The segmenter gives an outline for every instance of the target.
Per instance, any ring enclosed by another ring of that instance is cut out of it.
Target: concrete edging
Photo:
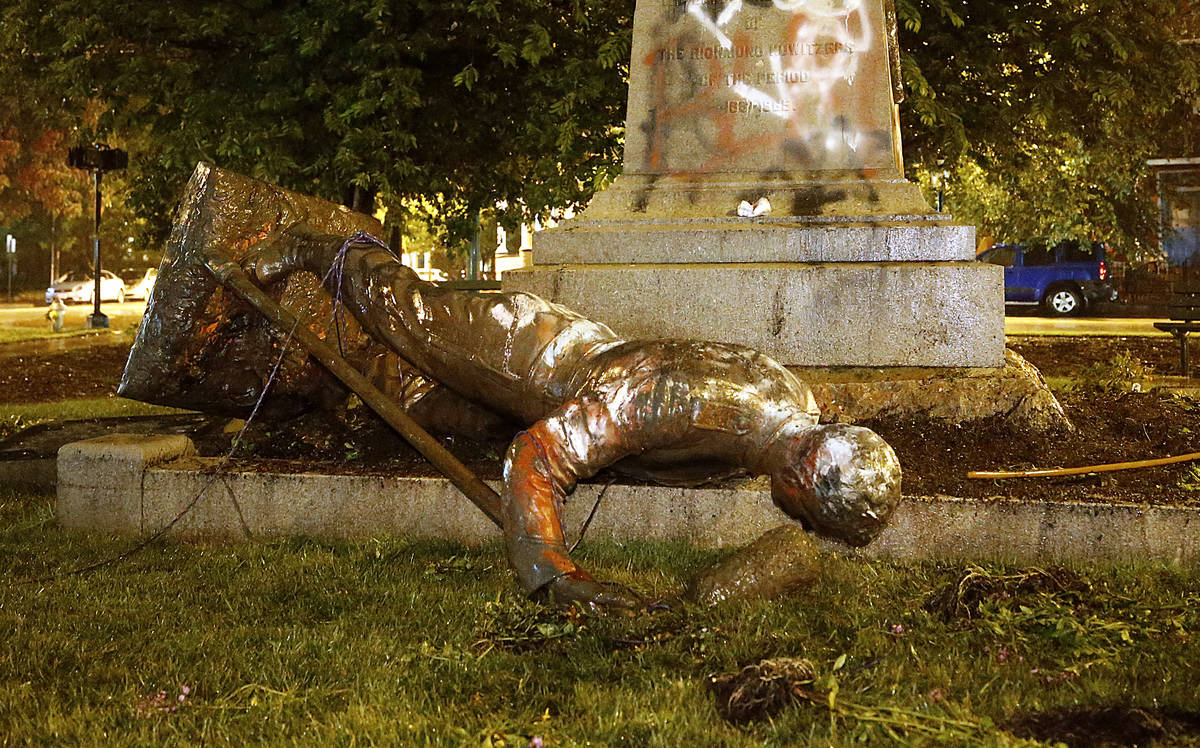
[[[454,539],[471,545],[499,540],[498,530],[445,479],[235,470],[216,476],[212,471],[220,460],[197,457],[187,437],[113,435],[69,444],[60,449],[58,464],[58,517],[64,528],[138,535],[152,532],[173,519],[207,484],[208,492],[174,530],[182,536],[263,537],[298,535],[359,539],[389,535]],[[948,497],[905,497],[888,529],[862,553],[869,556],[894,559],[1003,560],[1026,564],[1076,562],[1160,562],[1193,566],[1200,564],[1200,508],[1117,504],[965,500]],[[573,540],[601,494],[605,493],[588,532],[589,539],[681,540],[705,547],[741,546],[788,519],[773,505],[766,479],[756,479],[732,488],[685,489],[651,486],[582,484],[567,503],[564,522]]]

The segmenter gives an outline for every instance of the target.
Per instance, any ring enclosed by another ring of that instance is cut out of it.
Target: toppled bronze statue
[[[686,341],[623,341],[608,328],[528,293],[479,294],[447,289],[422,281],[383,247],[339,237],[285,233],[251,250],[247,264],[261,284],[270,285],[301,269],[326,279],[328,291],[347,306],[364,331],[458,398],[526,425],[510,446],[505,460],[502,518],[508,556],[524,591],[544,591],[556,599],[633,608],[638,600],[623,588],[597,582],[570,560],[561,523],[560,506],[577,482],[608,466],[667,484],[696,484],[739,473],[769,474],[775,501],[814,531],[858,546],[868,543],[883,527],[899,499],[900,469],[892,449],[869,429],[846,425],[818,425],[818,412],[809,389],[776,362],[757,352],[737,345]],[[436,390],[430,387],[417,389],[409,407]]]
[[[695,485],[738,474],[769,475],[775,502],[814,532],[857,546],[870,542],[882,529],[900,497],[900,468],[893,450],[871,430],[847,425],[820,425],[812,392],[783,367],[763,354],[737,345],[688,341],[629,341],[563,307],[526,293],[478,294],[452,290],[422,281],[377,242],[314,232],[300,222],[276,221],[277,227],[257,232],[232,255],[265,290],[276,292],[306,270],[323,279],[329,294],[349,309],[367,343],[390,350],[394,365],[417,369],[419,376],[391,377],[394,386],[383,389],[411,415],[441,431],[499,415],[524,427],[507,452],[499,513],[510,562],[524,591],[561,601],[608,607],[639,607],[638,597],[620,586],[596,581],[570,559],[561,522],[562,503],[578,482],[607,467],[670,485]],[[148,313],[153,329],[141,331],[122,384],[123,393],[147,399],[146,371],[177,370],[244,408],[267,386],[260,361],[249,356],[229,362],[226,375],[204,377],[204,349],[213,345],[244,352],[255,322],[209,322],[204,316],[228,303],[188,267],[186,253],[169,249],[166,262],[182,263],[164,276],[185,278],[179,289],[207,289],[205,299],[169,299],[157,289],[150,308],[165,302],[195,307],[187,315]],[[221,220],[210,220],[209,237],[223,237]],[[180,402],[174,390],[158,402]],[[230,409],[211,399],[212,410]],[[172,326],[172,336],[157,333]],[[173,346],[154,348],[165,339]]]

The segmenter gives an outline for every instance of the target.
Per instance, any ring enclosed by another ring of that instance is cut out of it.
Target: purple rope
[[[358,231],[345,240],[336,253],[330,269],[335,281],[335,291],[333,295],[333,305],[331,317],[331,325],[334,329],[337,338],[339,355],[345,356],[343,345],[344,305],[342,301],[342,284],[346,254],[353,245],[360,244],[373,245],[385,251],[394,258],[398,260],[395,254],[387,244],[367,231]],[[330,279],[328,274],[326,280]]]

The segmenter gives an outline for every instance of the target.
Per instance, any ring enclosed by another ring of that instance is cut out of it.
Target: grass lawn
[[[940,565],[906,565],[827,558],[818,585],[786,600],[703,609],[682,606],[640,617],[592,617],[542,608],[519,597],[498,545],[481,549],[387,538],[364,543],[265,539],[235,546],[162,543],[108,568],[48,583],[20,584],[20,580],[106,558],[128,547],[129,540],[68,535],[55,526],[52,496],[0,491],[0,744],[141,745],[232,744],[526,746],[539,735],[544,745],[717,746],[802,745],[1014,745],[1022,742],[996,726],[1017,715],[1083,705],[1195,710],[1200,689],[1200,573],[1158,567],[1029,571]],[[817,672],[804,700],[738,727],[721,719],[705,680],[766,658],[808,658]],[[719,555],[674,544],[583,544],[577,555],[600,574],[663,597],[681,588],[690,573]]]
[[[180,410],[117,397],[102,397],[35,403],[0,403],[0,440],[30,426],[49,421],[59,420],[63,421],[81,419],[128,416],[159,415],[188,412]]]
[[[31,340],[71,338],[101,334],[110,334],[107,330],[100,331],[88,329],[70,329],[55,333],[46,326],[40,325],[36,327],[28,327],[8,326],[0,327],[0,343],[7,343]]]
[[[67,420],[127,416],[156,415],[189,412],[173,408],[165,407],[117,397],[101,397],[38,403],[0,404],[0,418],[18,418],[30,422],[37,422],[49,420]]]

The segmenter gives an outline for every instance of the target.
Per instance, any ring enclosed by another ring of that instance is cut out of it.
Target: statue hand
[[[581,572],[575,572],[556,579],[548,584],[544,589],[549,599],[555,604],[566,605],[577,603],[592,611],[635,611],[645,607],[644,599],[620,584],[600,582]]]
[[[263,242],[250,247],[242,265],[245,272],[261,285],[270,285],[284,278],[294,271],[300,269],[294,258],[280,249],[277,243],[269,242]]]

